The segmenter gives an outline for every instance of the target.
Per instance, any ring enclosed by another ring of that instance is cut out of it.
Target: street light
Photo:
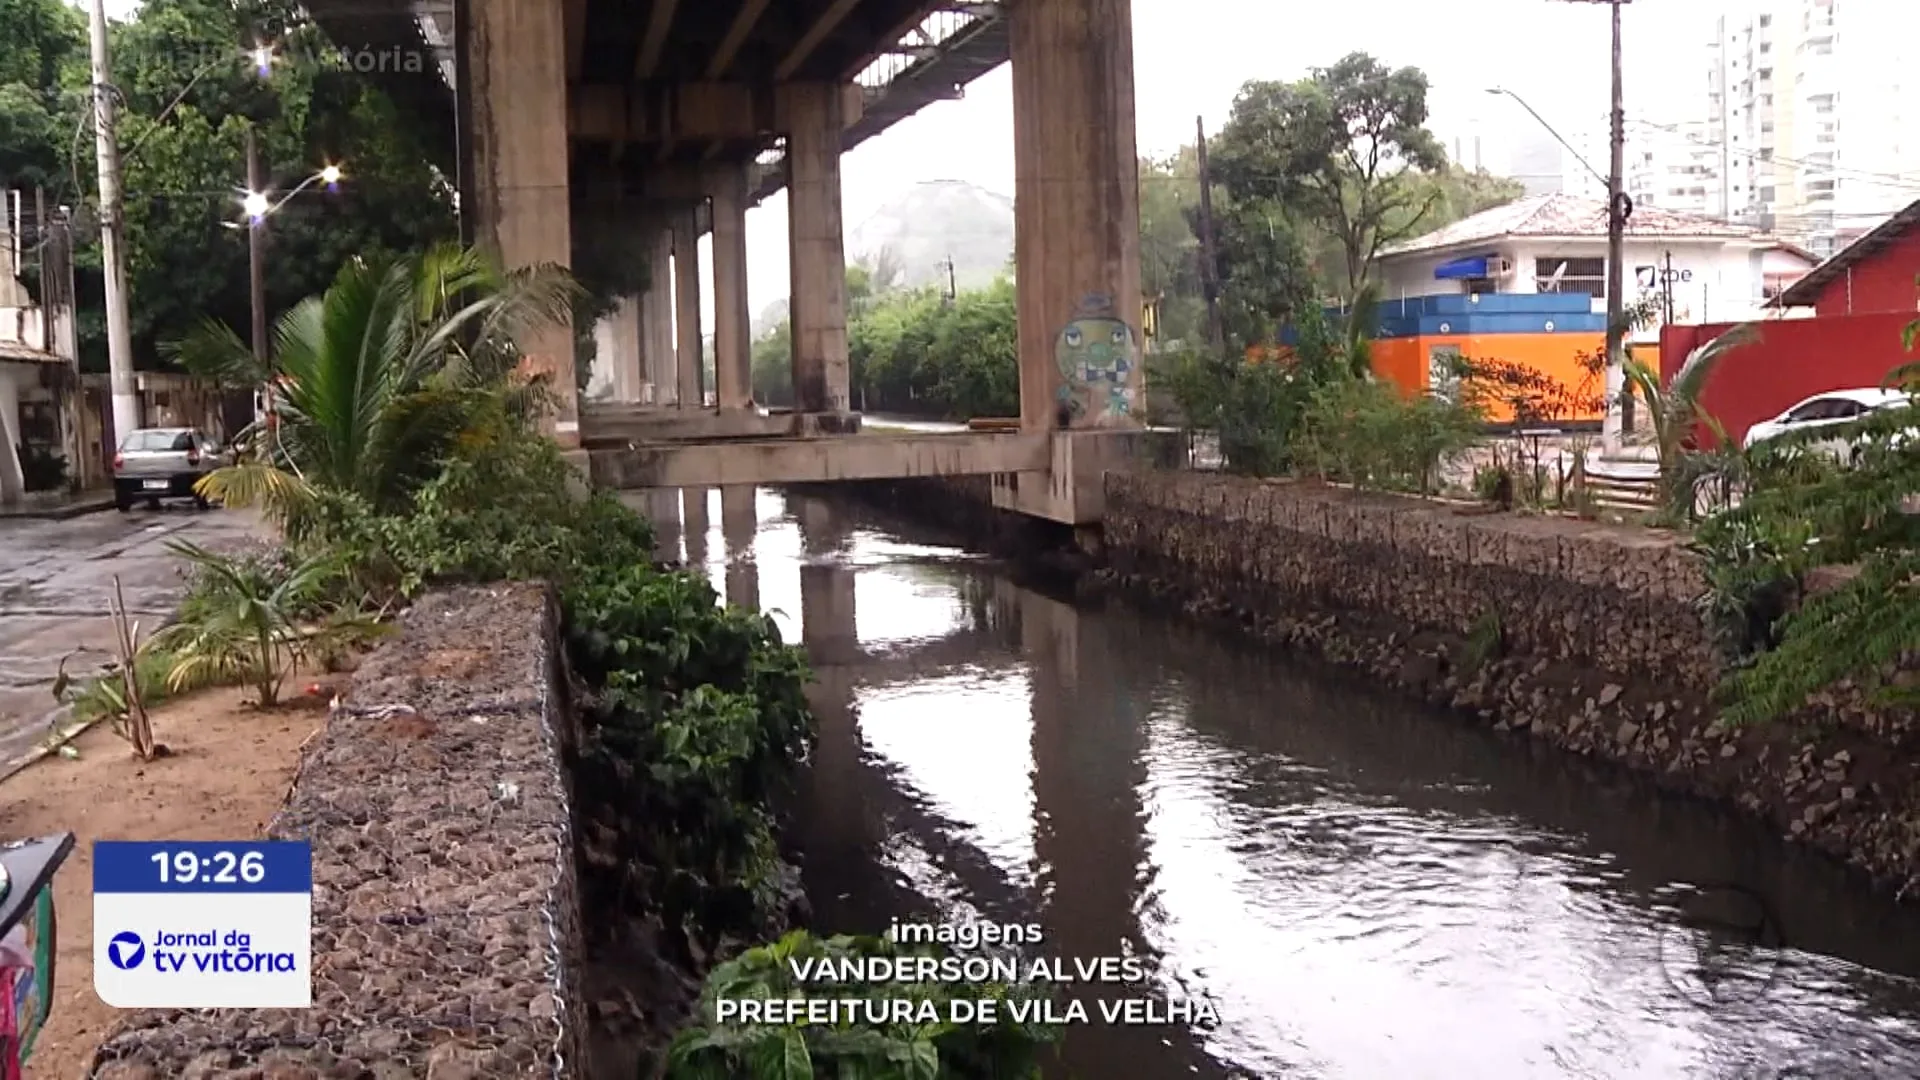
[[[1550,124],[1529,104],[1517,94],[1503,87],[1492,87],[1484,89],[1486,94],[1509,97],[1529,113],[1537,123],[1563,147],[1582,166],[1604,187],[1610,183],[1607,177],[1601,173],[1589,162]]]
[[[241,201],[242,207],[251,223],[257,226],[266,218],[309,187],[316,183],[323,183],[329,191],[337,191],[338,184],[344,174],[339,165],[329,164],[307,177],[277,200],[272,200],[268,192],[243,189]]]

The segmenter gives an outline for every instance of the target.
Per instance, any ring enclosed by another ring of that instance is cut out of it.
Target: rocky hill
[[[962,181],[930,181],[917,183],[850,231],[845,243],[848,258],[874,267],[889,265],[899,268],[895,284],[906,287],[946,284],[948,258],[952,258],[955,279],[962,290],[985,286],[1005,270],[1014,249],[1014,216],[1012,199]]]

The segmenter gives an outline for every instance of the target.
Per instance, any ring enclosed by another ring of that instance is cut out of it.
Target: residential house
[[[18,503],[29,490],[51,490],[67,487],[74,476],[66,463],[73,461],[72,443],[77,427],[70,407],[77,387],[77,367],[74,361],[74,313],[71,304],[41,305],[16,277],[21,260],[19,201],[0,198],[0,504]]]
[[[1477,214],[1382,252],[1374,273],[1383,290],[1382,323],[1374,346],[1375,368],[1408,390],[1428,388],[1453,357],[1498,358],[1527,365],[1568,387],[1578,387],[1589,377],[1581,359],[1604,350],[1607,279],[1607,212],[1603,201],[1562,194],[1529,197]],[[1653,326],[1635,330],[1634,342],[1657,341],[1659,324],[1708,320],[1744,320],[1758,316],[1766,300],[1812,267],[1812,255],[1753,229],[1652,208],[1637,208],[1627,223],[1623,252],[1627,304],[1653,306]]]

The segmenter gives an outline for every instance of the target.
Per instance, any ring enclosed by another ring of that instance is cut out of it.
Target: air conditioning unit
[[[1486,273],[1488,278],[1504,278],[1510,276],[1514,273],[1514,265],[1509,259],[1499,256],[1493,256],[1486,260],[1487,269]]]

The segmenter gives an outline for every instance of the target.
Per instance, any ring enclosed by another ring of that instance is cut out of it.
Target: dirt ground
[[[27,1080],[74,1080],[117,1015],[94,994],[92,964],[91,853],[94,840],[219,840],[257,837],[280,806],[297,771],[300,749],[324,723],[326,703],[345,676],[328,676],[318,694],[304,694],[317,680],[303,677],[288,679],[288,705],[265,713],[250,704],[248,691],[227,688],[205,691],[167,702],[152,711],[155,738],[173,753],[144,765],[132,759],[126,744],[103,722],[74,740],[78,759],[50,756],[0,782],[0,836],[23,839],[69,831],[76,835],[75,849],[55,880],[58,943],[54,1008],[26,1070]]]

